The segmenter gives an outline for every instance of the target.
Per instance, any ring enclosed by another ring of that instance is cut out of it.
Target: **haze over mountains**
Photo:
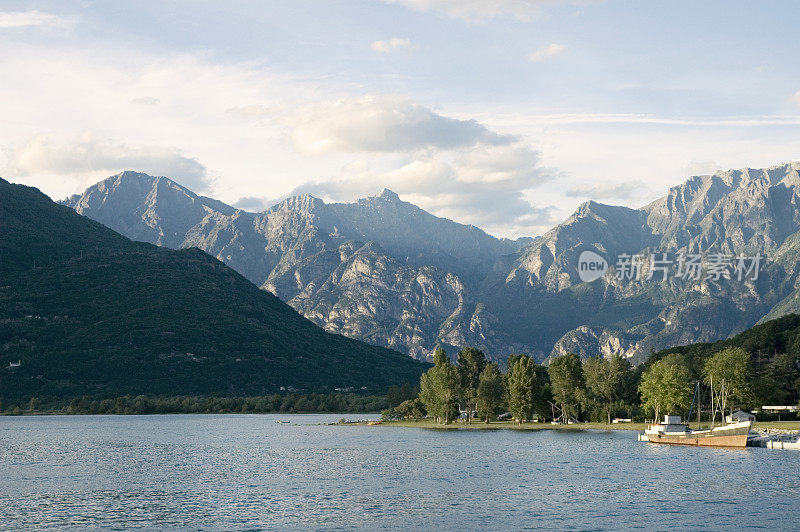
[[[511,352],[529,352],[540,360],[570,350],[585,356],[616,353],[640,358],[652,350],[674,345],[725,338],[762,320],[800,309],[797,287],[800,252],[800,164],[794,162],[761,170],[743,169],[692,178],[670,190],[666,196],[640,209],[586,202],[572,216],[539,238],[512,241],[494,238],[479,229],[438,218],[398,198],[391,190],[350,204],[328,203],[308,195],[292,197],[262,213],[248,213],[197,195],[167,178],[127,172],[111,177],[63,203],[133,239],[174,248],[198,246],[327,329],[424,358],[439,344],[453,352],[458,345],[479,345],[500,362]],[[757,279],[660,279],[618,280],[613,266],[619,254],[652,253],[760,255],[767,257]],[[578,277],[578,255],[590,249],[606,258],[613,268],[600,280],[584,284]]]

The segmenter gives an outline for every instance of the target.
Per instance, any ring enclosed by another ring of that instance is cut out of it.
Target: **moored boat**
[[[743,448],[747,445],[748,436],[752,422],[745,421],[702,430],[693,430],[686,424],[682,422],[680,417],[667,415],[662,423],[658,423],[650,426],[645,430],[645,436],[649,442],[654,443],[701,446]]]

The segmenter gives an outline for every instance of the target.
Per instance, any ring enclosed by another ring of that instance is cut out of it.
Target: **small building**
[[[726,423],[736,423],[749,421],[754,422],[756,421],[756,417],[753,414],[741,410],[734,412],[726,417]]]
[[[466,419],[471,418],[473,419],[477,417],[477,412],[473,409],[466,410],[462,409],[459,409],[460,414],[459,417],[461,419]]]
[[[765,413],[781,413],[786,412],[793,413],[791,412],[798,413],[798,405],[780,406],[773,405],[771,406],[762,406],[761,410]]]

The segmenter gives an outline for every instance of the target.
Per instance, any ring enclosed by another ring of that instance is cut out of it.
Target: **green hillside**
[[[731,338],[711,343],[701,343],[667,349],[652,355],[647,362],[647,366],[671,353],[683,354],[695,378],[699,378],[705,361],[713,354],[723,349],[731,347],[741,347],[751,355],[751,366],[749,370],[748,379],[752,394],[753,406],[770,405],[796,405],[800,399],[800,315],[791,314],[755,326]]]
[[[33,396],[67,397],[88,394],[115,396],[126,394],[167,395],[257,395],[285,391],[326,392],[341,388],[381,393],[390,385],[417,381],[426,366],[402,354],[325,332],[269,293],[263,291],[226,266],[198,249],[176,251],[130,241],[105,227],[55,203],[35,189],[0,181],[0,400]],[[7,367],[20,360],[20,367]]]

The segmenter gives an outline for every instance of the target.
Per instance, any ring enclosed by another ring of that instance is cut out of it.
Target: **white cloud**
[[[65,27],[71,25],[71,19],[63,18],[53,14],[33,10],[22,12],[0,12],[0,28],[4,29],[47,26],[50,27]]]
[[[792,96],[792,100],[796,103],[800,104],[800,91],[798,91]]]
[[[657,125],[699,127],[724,127],[737,128],[741,127],[796,126],[800,125],[800,118],[793,116],[761,116],[739,117],[721,117],[712,119],[685,117],[667,117],[648,114],[616,113],[573,113],[551,114],[529,114],[517,113],[514,117],[523,116],[526,123],[545,126],[579,124],[604,124]]]
[[[124,170],[142,171],[151,174],[168,176],[195,191],[202,192],[209,187],[209,179],[205,166],[193,158],[187,157],[174,149],[155,146],[131,146],[98,139],[90,133],[85,133],[78,138],[64,143],[55,142],[43,135],[36,136],[23,145],[12,150],[10,154],[10,170],[16,175],[23,177],[39,175],[48,175],[68,177],[80,182],[84,186]]]
[[[389,3],[400,4],[421,11],[428,11],[441,12],[451,17],[473,22],[483,21],[502,16],[510,16],[522,20],[527,20],[538,13],[540,5],[554,3],[554,0],[383,0]]]
[[[294,193],[311,193],[333,201],[348,201],[374,193],[384,187],[392,189],[406,199],[435,214],[481,227],[488,231],[503,234],[527,234],[542,232],[552,220],[552,208],[534,206],[525,194],[552,178],[554,174],[541,167],[539,153],[521,139],[495,132],[475,120],[460,120],[443,116],[403,96],[389,95],[367,95],[314,104],[291,113],[287,123],[292,129],[292,138],[297,149],[306,153],[360,153],[367,157],[346,163],[338,177],[312,181],[295,189]]]
[[[276,108],[258,104],[249,104],[251,105],[246,105],[229,108],[224,112],[233,117],[248,119],[257,119],[274,116],[280,111]]]
[[[501,146],[485,145],[448,151],[427,150],[415,154],[398,167],[387,171],[373,171],[367,162],[360,160],[347,165],[339,177],[330,180],[307,183],[293,192],[319,195],[329,200],[347,201],[374,193],[380,188],[386,187],[396,192],[406,200],[434,213],[464,223],[471,223],[493,233],[529,235],[541,232],[552,223],[552,208],[536,206],[526,199],[525,192],[535,188],[552,178],[552,172],[540,166],[538,153],[522,142]]]
[[[409,48],[411,45],[410,39],[392,38],[388,40],[379,40],[371,43],[371,50],[382,53],[388,53],[403,48]]]
[[[146,96],[138,97],[131,100],[131,103],[153,106],[158,105],[161,103],[159,99],[154,97]]]
[[[722,168],[720,165],[712,161],[701,161],[693,160],[681,168],[681,175],[685,178],[701,175],[711,175]]]
[[[563,53],[567,49],[563,44],[552,43],[537,50],[530,54],[528,58],[530,62],[541,62]]]
[[[137,49],[45,45],[38,43],[15,42],[13,54],[0,54],[0,72],[15,83],[0,83],[0,113],[4,127],[0,129],[0,175],[9,180],[36,186],[55,199],[73,194],[117,171],[90,171],[98,165],[84,165],[84,174],[54,174],[41,163],[17,164],[16,158],[30,139],[44,135],[51,150],[79,143],[82,133],[91,130],[105,154],[114,146],[116,154],[140,152],[148,168],[126,158],[125,167],[177,178],[198,191],[203,188],[196,165],[180,160],[196,157],[215,179],[207,193],[229,203],[247,195],[274,196],[293,189],[302,177],[325,175],[330,163],[305,158],[292,150],[287,131],[273,120],[252,120],[246,124],[228,109],[244,108],[256,104],[263,107],[294,108],[301,102],[314,100],[318,85],[250,63],[214,63],[201,54],[166,54]],[[160,100],[159,105],[144,105],[133,100],[150,97]],[[86,153],[96,153],[85,146]]]
[[[232,204],[235,208],[250,212],[262,212],[276,203],[272,200],[266,198],[251,196],[246,196],[239,199]]]
[[[442,116],[404,96],[390,95],[367,95],[314,104],[299,108],[288,121],[292,129],[292,138],[297,149],[304,153],[315,154],[330,152],[393,152],[429,148],[447,149],[474,145],[478,143],[501,145],[513,142],[513,137],[494,133],[475,120],[461,120]]]
[[[618,183],[582,184],[571,188],[564,194],[568,197],[573,198],[585,198],[595,200],[621,199],[626,200],[640,196],[643,188],[641,182],[630,181],[630,182]]]

